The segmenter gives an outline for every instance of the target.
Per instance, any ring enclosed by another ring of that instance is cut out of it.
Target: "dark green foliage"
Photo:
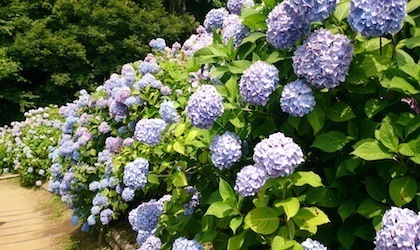
[[[195,28],[194,18],[188,14],[171,13],[166,10],[162,0],[130,1],[114,0],[109,1],[85,0],[76,0],[72,1],[54,0],[45,1],[37,0],[10,0],[4,2],[0,8],[0,38],[2,42],[0,49],[0,125],[20,118],[17,113],[29,107],[45,105],[51,103],[63,103],[74,98],[75,91],[82,88],[93,89],[121,67],[121,62],[135,61],[144,57],[149,49],[148,43],[152,38],[159,37],[166,39],[168,45],[176,41],[180,41]]]

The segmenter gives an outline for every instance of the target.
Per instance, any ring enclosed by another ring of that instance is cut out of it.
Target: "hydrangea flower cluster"
[[[213,9],[208,12],[205,17],[204,23],[203,24],[207,32],[212,32],[212,29],[215,29],[222,28],[223,22],[229,14],[229,12],[224,8],[219,8],[217,9]]]
[[[100,213],[100,220],[103,226],[104,225],[108,225],[111,220],[111,218],[114,213],[114,211],[108,208],[103,210]]]
[[[193,56],[195,52],[210,45],[213,41],[213,37],[212,33],[207,33],[204,27],[200,26],[196,29],[198,34],[194,34],[189,37],[184,43],[181,49],[184,54],[188,56]]]
[[[164,121],[169,124],[176,123],[178,123],[180,119],[174,104],[174,101],[170,101],[164,100],[160,106],[159,113]]]
[[[420,249],[420,212],[417,214],[413,211],[407,208],[403,208],[391,207],[391,209],[387,210],[384,215],[382,219],[382,225],[381,230],[377,231],[374,243],[375,243],[375,250],[386,249]]]
[[[156,79],[152,74],[148,73],[143,76],[142,77],[135,85],[134,83],[134,88],[138,89],[139,90],[148,86],[159,89],[163,86],[162,82]]]
[[[358,32],[367,37],[374,37],[383,36],[389,33],[395,35],[403,26],[403,22],[406,15],[407,0],[350,0],[350,9],[347,20],[352,30]]]
[[[319,242],[310,238],[308,238],[303,242],[301,244],[304,249],[305,250],[327,250],[327,247],[326,247],[322,244]]]
[[[152,49],[156,51],[160,51],[164,49],[166,47],[166,43],[164,39],[162,38],[155,38],[157,39],[152,39],[149,43],[149,45]]]
[[[109,132],[111,131],[111,127],[109,125],[106,121],[103,121],[98,127],[99,132],[104,134]]]
[[[290,83],[289,83],[284,86],[280,100],[280,105],[283,112],[287,113],[295,117],[302,117],[312,111],[316,103],[311,89],[308,85],[304,80],[299,80],[299,79]]]
[[[134,136],[134,138],[140,142],[142,142],[150,145],[153,146],[160,144],[161,140],[161,135],[163,131],[164,131],[166,127],[166,122],[161,119],[155,118],[151,118],[153,119],[143,119],[139,121],[136,125]]]
[[[273,178],[280,177],[278,176],[284,177],[292,174],[297,166],[304,161],[303,157],[303,153],[300,147],[294,142],[292,138],[285,136],[282,132],[277,132],[264,139],[255,146],[253,158],[255,162],[257,167],[264,169],[269,177]]]
[[[250,165],[249,165],[242,168],[237,174],[234,190],[244,197],[253,196],[263,187],[266,181],[267,177],[264,169]]]
[[[140,61],[139,64],[139,70],[142,75],[148,74],[148,73],[152,74],[156,74],[159,70],[159,66],[153,56],[154,55],[149,56],[149,54],[145,59],[144,61]]]
[[[191,186],[187,186],[184,190],[186,191],[188,195],[191,195],[190,201],[186,204],[184,205],[185,213],[184,211],[185,216],[189,216],[192,215],[198,206],[199,204],[200,194],[195,187]]]
[[[231,38],[232,40],[233,38],[234,46],[237,47],[241,44],[242,40],[250,34],[250,32],[249,28],[243,25],[242,22],[241,18],[237,15],[236,14],[232,14],[225,18],[223,22],[222,27],[222,39],[223,43],[227,44]]]
[[[107,149],[110,153],[114,153],[116,152],[121,148],[123,140],[121,137],[107,137],[105,141],[105,145],[106,151]]]
[[[260,105],[265,106],[269,100],[270,94],[277,88],[279,79],[278,73],[279,73],[276,67],[267,63],[263,61],[256,61],[245,71],[240,80],[239,88],[240,90],[240,94],[243,100],[251,104]]]
[[[309,21],[312,22],[322,21],[329,17],[333,12],[339,0],[286,0],[285,3],[286,7],[295,13],[299,16],[305,16],[305,15],[309,17]]]
[[[311,36],[300,46],[295,51],[293,59],[293,67],[295,72],[298,77],[305,78],[310,83],[316,87],[321,88],[326,88],[331,89],[338,86],[342,82],[344,82],[352,60],[353,54],[353,47],[350,40],[346,36],[339,34],[332,34],[329,30],[319,29],[311,34]]]
[[[140,250],[160,250],[162,246],[162,244],[161,240],[153,235],[150,235],[146,240],[141,246],[139,249]]]
[[[237,15],[241,14],[242,7],[243,8],[250,8],[254,6],[254,1],[252,0],[228,0],[227,5],[227,7],[231,14],[235,14]]]
[[[178,238],[174,241],[172,246],[172,250],[203,250],[203,248],[201,244],[195,240],[188,240],[188,239],[184,237],[179,237],[181,238]]]
[[[242,155],[241,146],[241,141],[237,135],[228,131],[223,134],[215,136],[212,141],[209,148],[210,149],[211,159],[214,165],[221,170],[228,169],[236,162],[239,161]]]
[[[138,158],[133,161],[128,163],[125,167],[124,170],[123,181],[126,186],[131,188],[135,190],[137,190],[145,186],[147,182],[147,177],[149,170],[149,164],[147,160],[143,158]]]
[[[218,93],[215,87],[211,85],[203,85],[198,88],[196,92],[189,97],[188,103],[186,107],[186,115],[190,120],[192,125],[199,128],[204,129],[208,129],[212,127],[215,120],[223,114],[224,110],[223,104],[223,100],[222,96]]]

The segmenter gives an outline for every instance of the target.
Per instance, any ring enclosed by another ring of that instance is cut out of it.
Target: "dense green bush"
[[[153,38],[159,36],[173,42],[184,38],[194,30],[194,17],[189,14],[183,14],[168,12],[163,5],[162,0],[132,1],[123,1],[119,0],[107,1],[30,1],[21,0],[17,1],[7,1],[0,6],[0,38],[2,42],[0,49],[0,80],[1,84],[0,107],[0,123],[5,124],[20,117],[16,117],[29,107],[33,107],[55,103],[62,104],[74,98],[73,94],[80,88],[92,89],[120,67],[122,62],[133,61],[147,54],[147,43]]]
[[[407,12],[401,31],[399,25],[392,36],[387,31],[380,38],[373,27],[353,24],[371,19],[356,19],[354,10],[349,13],[351,1],[329,2],[331,8],[321,8],[322,20],[305,8],[296,8],[301,14],[286,8],[303,2],[287,0],[283,2],[268,1],[239,9],[240,15],[231,15],[224,9],[213,11],[200,28],[183,45],[175,44],[169,49],[160,38],[149,43],[154,51],[141,61],[124,65],[120,75],[114,74],[94,92],[81,91],[78,99],[60,108],[60,113],[65,119],[62,137],[50,155],[52,159],[50,189],[58,194],[74,211],[74,221],[81,220],[83,230],[102,227],[127,214],[140,245],[161,240],[163,250],[186,243],[181,237],[198,240],[205,249],[312,249],[300,244],[311,237],[332,249],[372,249],[380,240],[376,235],[384,224],[383,217],[391,207],[401,207],[416,211],[420,210],[419,156],[420,150],[418,105],[420,69],[418,65],[419,30],[418,1],[410,1],[400,18]],[[412,233],[418,240],[418,216]],[[419,242],[415,240],[407,242],[414,249]],[[401,230],[391,241],[405,236]],[[286,32],[278,27],[279,23],[287,27]],[[227,3],[231,13],[237,8]],[[295,22],[282,21],[286,16]],[[403,0],[394,6],[405,5]],[[373,15],[368,8],[366,16]]]

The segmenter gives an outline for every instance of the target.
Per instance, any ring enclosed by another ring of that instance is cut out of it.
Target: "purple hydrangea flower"
[[[253,196],[263,187],[265,183],[267,178],[264,169],[250,165],[248,165],[241,169],[237,174],[235,185],[234,189],[243,197]]]
[[[143,158],[138,158],[133,161],[128,163],[125,167],[124,170],[123,181],[125,185],[135,190],[137,190],[145,186],[147,182],[147,177],[149,170],[149,164],[147,160]]]
[[[125,98],[124,105],[127,105],[125,106],[130,107],[134,105],[142,105],[142,101],[140,97],[138,96],[131,96],[126,99]]]
[[[89,190],[91,191],[95,191],[99,189],[99,183],[98,181],[94,181],[90,183],[89,186]]]
[[[125,140],[124,138],[123,145],[123,146],[130,147],[133,145],[134,141],[134,139],[132,138],[126,138]]]
[[[326,88],[330,89],[338,86],[342,82],[344,82],[352,60],[353,52],[353,47],[350,40],[346,36],[339,34],[333,34],[327,30],[321,29],[312,33],[310,37],[295,51],[293,59],[293,67],[295,72],[298,77],[305,78],[310,83],[316,87],[321,88]]]
[[[96,205],[94,206],[92,206],[91,210],[90,210],[92,215],[98,215],[99,214],[101,209],[100,210],[100,206]]]
[[[160,87],[160,91],[162,95],[166,96],[170,96],[172,93],[172,91],[170,87],[166,86],[161,85],[163,86]]]
[[[109,203],[108,198],[103,195],[104,194],[99,193],[98,192],[92,201],[92,205],[97,206],[103,206],[105,207],[109,205]]]
[[[164,49],[166,47],[166,43],[164,39],[162,38],[155,38],[157,39],[152,39],[149,43],[149,45],[152,49],[156,51],[160,51]]]
[[[161,81],[156,79],[152,74],[145,74],[135,85],[134,83],[134,88],[139,90],[148,86],[159,89],[163,86]]]
[[[111,217],[114,213],[114,211],[108,208],[101,211],[100,216],[100,220],[102,224],[103,225],[108,225],[112,218]]]
[[[301,244],[304,249],[305,250],[327,250],[327,247],[326,247],[322,244],[319,242],[315,240],[310,239],[312,238],[308,238],[303,242]]]
[[[213,9],[211,10],[206,14],[204,22],[204,26],[207,32],[212,32],[212,28],[213,29],[223,28],[222,27],[223,22],[225,19],[229,14],[229,12],[224,8],[219,8],[217,9]]]
[[[153,199],[147,202],[144,202],[136,208],[129,212],[129,216],[128,218],[131,225],[134,231],[141,231],[139,230],[151,232],[156,228],[158,224],[158,220],[160,216],[164,211],[162,203]]]
[[[330,16],[333,12],[337,4],[338,0],[285,0],[285,7],[299,16],[309,16],[309,21],[312,22],[322,21]]]
[[[159,71],[159,67],[157,63],[154,61],[149,62],[145,61],[139,63],[139,70],[142,75],[151,74],[155,74]]]
[[[296,80],[284,86],[280,100],[280,105],[283,111],[284,112],[296,117],[302,117],[312,111],[316,103],[311,89],[304,80]]]
[[[287,0],[280,3],[269,13],[267,21],[267,41],[277,49],[286,49],[292,47],[294,43],[308,33],[310,29],[310,24],[308,15],[299,15],[286,6]]]
[[[239,161],[242,155],[241,146],[241,141],[237,135],[228,131],[223,134],[215,136],[212,141],[209,148],[210,149],[211,159],[214,165],[221,170],[228,169],[236,162]]]
[[[270,94],[277,88],[279,79],[278,72],[276,67],[267,63],[263,61],[256,61],[245,71],[240,80],[239,88],[240,90],[240,94],[243,100],[252,104],[265,106],[269,100]]]
[[[254,151],[253,159],[257,166],[263,168],[266,172],[269,177],[275,178],[280,176],[283,177],[292,174],[297,166],[304,161],[303,157],[303,153],[300,147],[294,142],[292,138],[285,136],[282,132],[277,132],[264,139],[255,146]]]
[[[164,100],[160,106],[159,112],[162,118],[166,123],[170,124],[174,123],[178,123],[180,118],[174,105],[174,103],[175,102],[171,101]]]
[[[184,211],[185,216],[189,216],[192,215],[195,210],[198,206],[199,204],[200,194],[195,187],[191,186],[187,186],[186,188],[185,186],[185,191],[190,195],[191,195],[190,201],[186,204],[184,205],[185,213]]]
[[[407,208],[403,208],[391,207],[391,209],[387,210],[384,215],[382,219],[382,225],[381,230],[377,231],[376,236],[374,242],[376,246],[374,250],[391,249],[420,249],[420,212],[417,214],[413,211]]]
[[[162,244],[161,240],[153,235],[152,235],[147,238],[147,239],[141,246],[139,249],[140,250],[160,250],[162,245]]]
[[[227,7],[231,14],[235,14],[237,15],[241,14],[242,7],[243,8],[250,8],[254,6],[254,1],[252,0],[228,0],[227,5]]]
[[[163,131],[164,131],[166,127],[166,122],[161,119],[155,118],[151,118],[153,119],[143,119],[139,121],[136,125],[136,128],[134,134],[134,138],[140,142],[142,142],[150,145],[153,146],[160,144],[161,140],[161,135]]]
[[[117,118],[124,117],[126,117],[125,116],[127,112],[127,106],[124,105],[124,104],[114,101],[111,100],[110,103],[109,107],[109,111],[111,118],[115,118],[117,121]]]
[[[131,89],[128,87],[122,87],[117,89],[116,89],[113,96],[114,100],[119,103],[124,104],[126,99],[130,97],[131,93]]]
[[[181,238],[178,238],[174,241],[172,246],[172,250],[203,250],[203,248],[201,244],[198,241],[194,240],[188,240],[188,239],[184,237],[179,237]]]
[[[107,150],[111,153],[114,153],[118,151],[122,145],[123,139],[120,137],[107,137],[105,141],[105,145],[106,149]]]
[[[122,199],[127,202],[132,200],[134,197],[134,190],[128,187],[124,188],[124,189],[121,194]]]
[[[42,185],[42,181],[41,180],[37,180],[35,183],[36,186],[40,187]]]
[[[350,11],[348,15],[348,22],[352,30],[360,33],[364,36],[371,37],[376,37],[383,36],[389,33],[395,35],[403,26],[403,22],[406,15],[407,0],[351,0],[350,5]]]
[[[88,225],[91,226],[95,225],[96,223],[96,219],[94,215],[92,214],[88,216],[87,221]]]
[[[136,240],[139,245],[143,245],[146,241],[152,234],[152,232],[150,231],[139,230],[137,235]]]
[[[222,96],[218,93],[215,87],[211,85],[203,85],[198,88],[196,92],[189,97],[188,103],[186,107],[186,114],[190,120],[192,125],[204,129],[208,129],[212,127],[215,120],[223,114],[224,110],[223,104],[223,100]]]
[[[236,47],[237,47],[241,44],[242,40],[250,34],[250,32],[249,28],[248,28],[242,24],[242,20],[239,16],[235,14],[232,14],[227,17],[224,19],[222,27],[223,27],[222,32],[222,39],[223,43],[227,44],[230,39],[233,39],[234,45]]]

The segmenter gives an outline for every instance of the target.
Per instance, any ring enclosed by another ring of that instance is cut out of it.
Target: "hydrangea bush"
[[[209,11],[204,24],[183,45],[175,44],[169,47],[160,38],[150,42],[153,53],[138,62],[125,64],[120,74],[114,74],[92,93],[81,91],[77,100],[60,108],[58,112],[62,115],[61,136],[54,147],[49,149],[50,169],[46,172],[50,177],[50,190],[58,195],[71,208],[85,231],[111,226],[114,220],[127,218],[136,234],[140,249],[372,249],[398,248],[414,249],[419,247],[418,232],[420,144],[419,109],[420,81],[419,52],[418,5],[416,1],[380,1],[387,15],[379,15],[375,12],[379,7],[375,1],[284,0],[280,2],[265,0],[261,3],[245,1],[229,1],[228,8]],[[14,131],[4,127],[0,132],[3,141],[10,141]],[[0,153],[5,163],[15,161],[8,154]],[[380,28],[381,34],[366,33]],[[0,144],[0,149],[8,149],[7,145]]]

